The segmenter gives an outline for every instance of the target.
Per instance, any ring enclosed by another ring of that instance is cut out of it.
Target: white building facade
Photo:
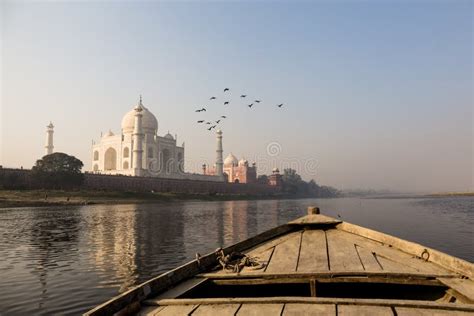
[[[158,136],[158,122],[155,116],[144,106],[141,97],[139,103],[123,117],[121,124],[121,134],[115,134],[111,131],[101,136],[100,141],[92,143],[92,172],[102,174],[156,177],[218,181],[222,181],[222,177],[202,177],[202,175],[185,173],[184,164],[185,152],[184,143],[178,147],[176,136],[174,138],[169,132],[164,136]]]

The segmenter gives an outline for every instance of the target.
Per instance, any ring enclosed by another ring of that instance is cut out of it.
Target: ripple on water
[[[345,220],[430,246],[474,262],[473,235],[472,227],[474,223],[473,198],[453,199],[431,199],[345,199],[311,200],[193,202],[165,203],[153,205],[98,205],[77,207],[31,208],[0,210],[0,272],[2,279],[0,283],[0,309],[7,315],[79,314],[121,292],[150,278],[193,259],[196,252],[203,254],[213,251],[218,247],[234,243],[303,215],[308,205],[318,204],[325,214],[335,217],[339,214]]]

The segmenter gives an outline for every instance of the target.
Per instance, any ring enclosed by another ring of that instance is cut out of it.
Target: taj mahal
[[[184,141],[181,145],[177,145],[177,136],[173,136],[169,132],[163,136],[158,136],[158,122],[154,114],[144,107],[141,96],[136,106],[124,115],[121,122],[121,131],[118,135],[110,131],[101,136],[100,140],[92,143],[92,172],[104,174],[155,177],[203,180],[224,181],[223,174],[207,175],[186,173],[184,164],[185,154]],[[216,166],[222,161],[222,132],[218,131],[220,135],[220,141]]]
[[[168,133],[163,136],[158,136],[158,121],[153,113],[144,106],[140,95],[139,103],[122,117],[120,133],[115,134],[110,130],[106,133],[101,135],[98,141],[92,141],[91,153],[92,157],[91,172],[99,174],[181,179],[241,183],[253,183],[257,181],[256,163],[250,164],[246,159],[239,160],[231,153],[223,160],[222,131],[216,130],[217,141],[216,152],[216,159],[213,165],[202,165],[202,173],[190,173],[185,171],[185,144],[178,145],[177,136]],[[53,142],[54,126],[51,122],[47,127],[46,134],[45,155],[53,153]]]
[[[107,174],[120,174],[136,176],[144,176],[164,174],[173,174],[184,171],[184,143],[180,146],[177,145],[177,139],[169,133],[162,137],[158,135],[158,122],[156,118],[143,104],[141,97],[138,105],[125,114],[121,122],[121,133],[117,135],[110,131],[101,136],[100,141],[92,143],[92,171]]]

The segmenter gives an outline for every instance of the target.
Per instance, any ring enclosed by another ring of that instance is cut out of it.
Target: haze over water
[[[195,258],[195,252],[205,254],[213,251],[218,247],[232,244],[305,214],[308,205],[320,205],[324,214],[335,217],[340,215],[342,219],[428,246],[469,261],[474,261],[474,231],[474,197],[459,197],[455,198],[413,199],[325,199],[205,202],[183,202],[141,205],[106,205],[71,207],[0,209],[0,276],[0,311],[6,315],[77,314],[83,312],[121,292],[152,277]]]

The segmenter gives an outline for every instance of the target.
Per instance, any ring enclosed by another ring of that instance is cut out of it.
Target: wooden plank
[[[420,258],[425,250],[429,253],[429,261],[447,269],[456,272],[474,279],[474,264],[469,262],[421,245],[413,242],[408,241],[389,235],[352,224],[343,222],[343,223],[337,225],[336,228],[359,235],[382,243],[387,244]]]
[[[154,298],[156,299],[162,299],[175,298],[196,287],[208,280],[209,279],[203,278],[193,278],[186,280],[183,282],[178,284],[174,287],[167,291]]]
[[[358,253],[361,262],[365,271],[382,271],[382,265],[378,261],[374,255],[374,254],[370,249],[360,246],[356,244],[355,248]]]
[[[303,217],[297,219],[288,223],[290,225],[333,225],[343,222],[340,220],[338,220],[334,218],[320,214],[316,214],[312,215],[307,215]]]
[[[378,299],[365,299],[343,298],[306,297],[253,297],[251,298],[210,298],[188,299],[169,299],[161,300],[156,303],[160,306],[182,305],[185,304],[190,305],[207,304],[205,305],[214,304],[269,304],[287,304],[291,303],[304,304],[326,304],[349,305],[360,305],[377,306],[423,308],[427,308],[435,310],[446,310],[474,312],[474,305],[470,304],[459,304],[438,302],[410,300]]]
[[[306,272],[327,271],[329,270],[327,252],[325,233],[323,230],[305,230],[303,233],[302,238],[300,255],[297,268],[297,272]]]
[[[437,278],[441,277],[446,278],[456,278],[459,276],[455,274],[422,273],[420,272],[402,272],[380,271],[376,272],[366,271],[346,271],[311,272],[305,273],[300,272],[288,273],[263,273],[261,272],[253,274],[246,274],[230,273],[226,274],[214,273],[206,273],[199,275],[211,279],[233,279],[238,278],[242,279],[249,278],[263,278],[267,279],[288,278],[332,278],[352,276],[353,277],[365,277],[369,278],[374,277],[397,278],[403,277],[410,278]]]
[[[383,271],[392,272],[397,273],[395,272],[417,273],[421,273],[420,270],[419,270],[408,265],[403,265],[405,264],[401,263],[407,259],[403,258],[396,258],[392,255],[393,260],[382,256],[379,254],[375,253],[375,257],[380,264],[383,270]],[[396,260],[402,261],[401,262],[393,261]]]
[[[222,316],[234,316],[240,306],[240,304],[219,304],[215,305],[201,305],[191,314],[194,316],[213,316],[217,315]]]
[[[330,270],[345,271],[363,271],[364,269],[362,265],[358,255],[356,251],[354,242],[351,237],[351,234],[335,229],[331,229],[326,231],[327,241],[328,241],[329,263]]]
[[[142,306],[138,314],[138,316],[154,316],[160,311],[165,308],[163,306],[157,307],[159,306]]]
[[[252,248],[247,250],[245,253],[248,255],[252,256],[256,256],[268,250],[272,249],[276,246],[287,241],[288,240],[300,235],[302,231],[295,231],[272,239],[258,245]]]
[[[453,315],[461,316],[465,315],[465,316],[469,315],[473,316],[473,312],[454,310],[449,310],[421,308],[399,307],[395,307],[395,310],[398,316],[455,316]]]
[[[427,262],[399,249],[382,244],[379,242],[352,233],[344,232],[343,233],[347,234],[347,238],[360,247],[365,248],[372,252],[376,253],[378,260],[382,264],[383,270],[387,269],[394,272],[413,272],[414,270],[426,273],[448,273],[449,271],[430,262]],[[387,259],[392,262],[386,262],[381,258]],[[385,262],[388,266],[387,267],[381,262]],[[402,270],[395,270],[400,269]]]
[[[238,311],[237,316],[250,316],[271,315],[280,315],[283,308],[284,304],[259,304],[251,303],[249,304],[242,304],[240,309]]]
[[[383,306],[378,306],[356,305],[337,305],[338,316],[371,316],[375,315],[380,316],[394,316],[393,310],[389,307]]]
[[[282,314],[284,316],[299,315],[297,316],[308,315],[336,315],[336,308],[334,304],[301,304],[289,303],[284,306]]]
[[[168,305],[170,306],[166,306],[162,309],[155,315],[159,316],[172,316],[187,315],[191,313],[197,306],[198,305]]]
[[[293,237],[280,244],[276,246],[270,261],[266,268],[265,272],[269,273],[278,272],[292,272],[296,271],[301,240],[302,231],[297,234],[293,235]]]
[[[451,288],[463,296],[464,300],[470,301],[470,303],[474,303],[474,283],[472,280],[456,278],[438,278],[439,281]]]

